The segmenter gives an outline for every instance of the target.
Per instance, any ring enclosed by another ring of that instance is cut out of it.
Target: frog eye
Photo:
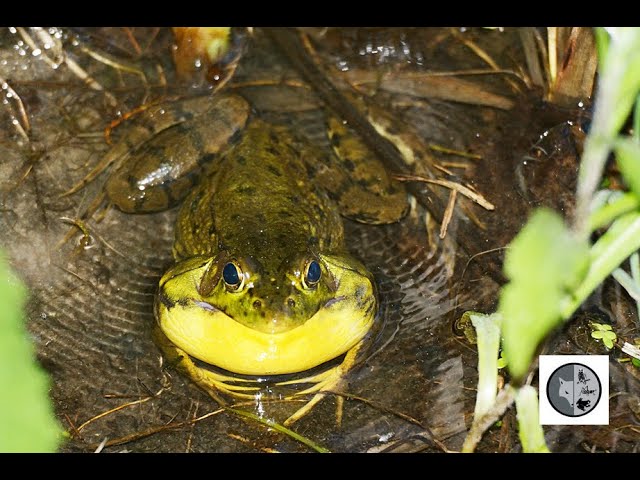
[[[223,279],[228,289],[235,291],[239,289],[242,285],[243,276],[242,271],[238,265],[233,262],[229,262],[224,266],[222,274]]]
[[[318,262],[313,260],[307,264],[306,271],[304,277],[304,286],[307,288],[312,288],[319,282],[321,275],[321,270],[320,266]]]

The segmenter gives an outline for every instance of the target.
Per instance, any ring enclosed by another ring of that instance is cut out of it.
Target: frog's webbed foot
[[[311,400],[284,421],[284,425],[288,426],[299,420],[308,414],[327,394],[326,392],[337,390],[343,383],[345,374],[354,366],[359,351],[362,346],[363,342],[360,342],[347,352],[342,363],[320,374],[299,380],[279,383],[278,385],[284,385],[292,383],[307,382],[314,382],[315,385],[288,398],[293,399],[297,398],[302,395],[317,392]],[[336,423],[341,424],[342,414],[343,398],[338,396],[336,415]]]
[[[225,405],[229,403],[217,392],[240,398],[253,399],[259,388],[258,386],[237,386],[232,384],[238,379],[232,377],[223,375],[197,366],[191,357],[181,349],[175,346],[166,336],[157,324],[153,326],[152,336],[154,341],[161,351],[169,364],[195,383],[220,405]]]
[[[129,179],[132,175],[141,178],[147,188],[149,181],[156,169],[160,172],[168,167],[156,158],[164,150],[169,150],[169,154],[178,153],[182,163],[172,169],[184,173],[199,168],[198,161],[208,154],[216,153],[226,142],[231,135],[244,126],[248,115],[249,107],[245,100],[240,97],[232,95],[222,95],[211,98],[194,97],[172,101],[168,99],[161,103],[154,103],[138,107],[139,114],[132,118],[123,137],[113,146],[85,177],[61,195],[65,196],[75,193],[92,181],[101,173],[114,164],[117,172],[126,163],[129,168],[120,175]],[[192,156],[190,165],[184,165],[184,156],[192,153],[184,150],[184,145],[194,133],[200,141]],[[186,123],[191,127],[182,132],[174,128]],[[171,159],[170,155],[165,155],[161,160]],[[210,130],[216,133],[210,136]],[[171,151],[172,145],[177,151]]]
[[[257,381],[244,379],[198,366],[188,354],[171,343],[164,334],[159,327],[155,326],[153,332],[154,340],[164,354],[169,363],[193,381],[213,398],[221,406],[229,403],[217,393],[241,399],[254,400],[264,387]],[[345,354],[343,361],[339,364],[321,372],[307,377],[274,383],[274,387],[283,387],[300,384],[313,384],[307,388],[286,397],[286,400],[299,400],[301,396],[315,394],[311,399],[284,421],[285,426],[291,425],[311,412],[316,405],[331,391],[337,390],[343,382],[344,376],[354,365],[363,342],[360,342]],[[342,397],[338,397],[336,417],[336,423],[340,424],[342,416]]]
[[[138,148],[156,134],[165,129],[177,124],[181,123],[187,119],[184,111],[188,110],[192,104],[197,105],[194,99],[188,99],[173,106],[169,104],[151,104],[140,106],[137,110],[142,112],[130,121],[127,128],[127,132],[122,139],[111,148],[93,168],[90,172],[72,187],[60,196],[68,196],[82,189],[115,162],[117,168],[130,152]],[[200,99],[200,104],[204,103]]]

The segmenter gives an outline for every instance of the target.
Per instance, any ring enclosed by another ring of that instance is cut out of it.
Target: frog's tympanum
[[[239,96],[225,95],[199,101],[197,114],[189,113],[184,105],[154,112],[165,124],[150,141],[139,144],[107,183],[108,196],[120,209],[130,212],[158,211],[183,200],[177,219],[173,251],[176,263],[161,278],[155,304],[156,340],[171,361],[218,400],[217,392],[252,398],[264,385],[305,384],[296,394],[316,393],[314,399],[290,418],[290,422],[304,415],[323,395],[323,391],[337,387],[372,329],[378,308],[372,274],[348,252],[340,214],[364,223],[388,223],[400,219],[408,208],[404,190],[390,180],[384,170],[340,121],[331,120],[329,131],[334,153],[318,151],[285,128],[251,117],[248,103]]]

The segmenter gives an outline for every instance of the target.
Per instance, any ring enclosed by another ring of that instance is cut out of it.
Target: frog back
[[[308,166],[319,161],[311,147],[292,135],[286,128],[255,119],[247,127],[241,139],[223,153],[210,173],[186,199],[179,213],[174,252],[177,259],[198,255],[215,255],[221,249],[239,249],[245,255],[265,259],[290,257],[292,252],[312,251],[337,252],[343,250],[343,228],[337,205],[309,175]]]

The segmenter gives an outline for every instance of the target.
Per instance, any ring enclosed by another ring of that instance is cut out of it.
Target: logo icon
[[[540,423],[544,425],[597,425],[608,424],[609,420],[608,392],[609,388],[609,356],[571,355],[541,355],[539,359],[539,377]]]
[[[561,366],[554,371],[547,382],[547,395],[549,403],[558,413],[571,417],[579,417],[587,414],[595,408],[600,400],[602,392],[601,382],[597,374],[588,366],[578,363],[570,363]]]

